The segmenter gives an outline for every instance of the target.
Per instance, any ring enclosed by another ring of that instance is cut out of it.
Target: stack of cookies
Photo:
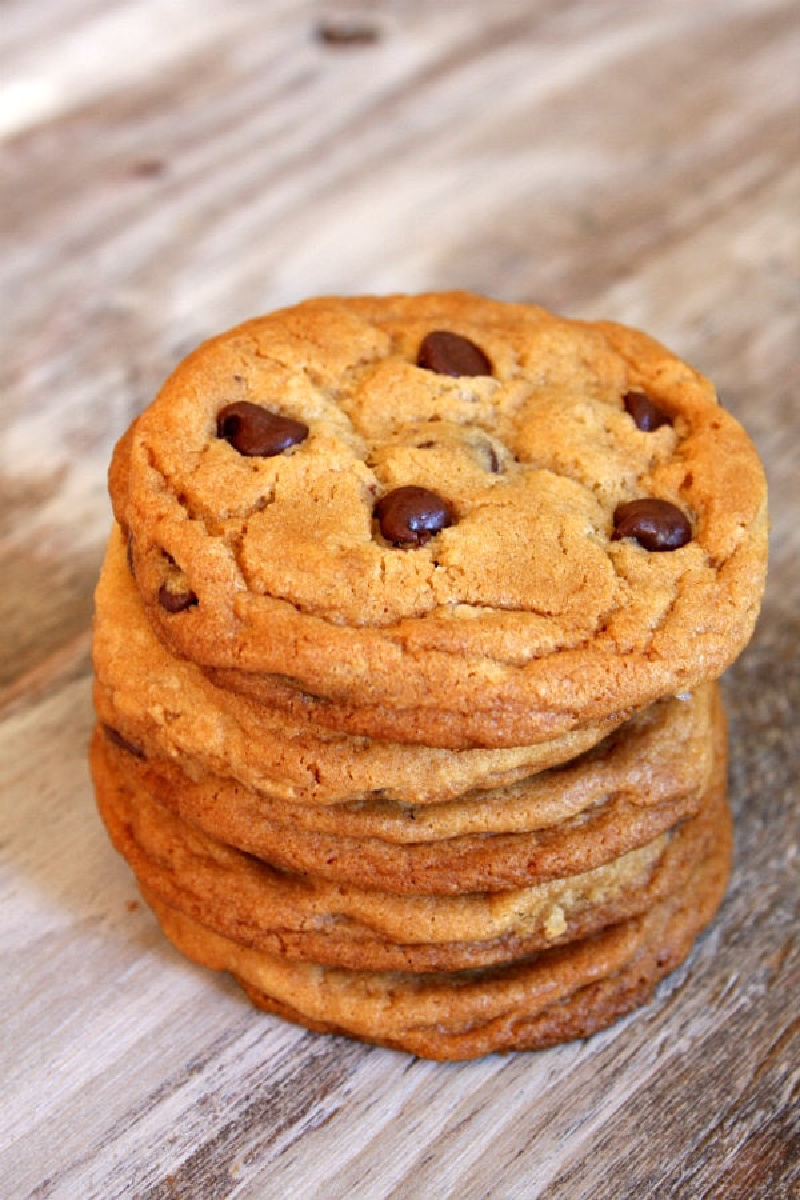
[[[116,519],[96,597],[94,783],[102,819],[170,940],[195,961],[233,973],[256,1005],[315,1030],[335,1032],[445,1060],[540,1046],[590,1034],[648,999],[659,979],[681,962],[723,898],[732,839],[725,795],[725,726],[716,679],[749,641],[767,569],[765,481],[755,450],[706,380],[644,334],[612,324],[567,321],[538,308],[447,294],[314,300],[245,324],[200,347],[180,366],[115,448],[109,483]]]

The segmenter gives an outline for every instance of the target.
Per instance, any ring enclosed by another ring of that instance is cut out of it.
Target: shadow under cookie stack
[[[257,319],[203,345],[179,367],[116,447],[109,480],[116,519],[97,592],[94,643],[96,725],[90,760],[100,814],[169,940],[196,962],[231,972],[257,1006],[314,1030],[339,1033],[435,1059],[466,1059],[497,1050],[540,1048],[594,1032],[649,999],[658,981],[683,961],[722,900],[730,869],[731,828],[725,793],[726,734],[717,678],[749,641],[766,571],[766,486],[756,452],[706,380],[644,334],[614,324],[571,322],[529,305],[504,304],[464,293],[316,300]]]

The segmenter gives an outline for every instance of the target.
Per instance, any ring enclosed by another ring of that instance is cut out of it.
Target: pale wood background
[[[441,0],[398,0],[349,6],[280,0],[4,0],[0,9],[0,118],[3,194],[0,588],[0,919],[0,1194],[3,1198],[218,1197],[789,1197],[800,1190],[797,878],[800,376],[800,8],[795,0]],[[771,580],[755,642],[728,677],[737,850],[735,878],[719,921],[647,1010],[595,1039],[546,1052],[445,1067],[304,1032],[252,1012],[232,984],[187,965],[165,946],[95,818],[84,755],[91,722],[88,652],[91,594],[109,521],[104,474],[113,441],[191,344],[247,316],[312,293],[456,286],[643,325],[715,378],[725,402],[748,426],[768,465],[774,513]],[[347,47],[318,39],[317,24],[355,15],[378,35]]]

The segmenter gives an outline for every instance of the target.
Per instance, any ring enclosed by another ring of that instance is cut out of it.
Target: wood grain
[[[2,996],[0,1194],[11,1198],[210,1197],[770,1197],[800,1196],[800,1078],[796,715],[800,708],[800,402],[800,11],[793,0],[511,1],[316,3],[281,0],[5,0],[0,55],[3,289],[0,425],[0,992]],[[91,594],[110,518],[104,475],[113,442],[173,365],[197,340],[242,318],[309,294],[457,286],[642,325],[713,377],[727,406],[748,426],[768,466],[773,518],[771,577],[756,637],[725,683],[732,728],[731,794],[737,821],[737,867],[719,920],[646,1010],[587,1043],[449,1067],[310,1034],[253,1013],[230,983],[187,965],[165,945],[98,825],[84,758],[91,720],[88,652]],[[369,26],[375,38],[320,39],[320,22]]]

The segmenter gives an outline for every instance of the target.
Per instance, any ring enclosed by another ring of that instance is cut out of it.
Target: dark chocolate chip
[[[653,431],[664,425],[671,425],[672,421],[670,416],[656,405],[645,392],[637,391],[629,391],[623,398],[625,410],[631,417],[639,430],[647,432]]]
[[[138,746],[126,739],[120,732],[110,725],[103,723],[102,726],[103,732],[107,740],[117,747],[123,750],[137,758],[144,759],[145,755],[144,751]]]
[[[192,590],[171,591],[165,582],[159,589],[158,597],[161,607],[171,614],[179,613],[198,604],[198,597]]]
[[[692,533],[690,522],[682,510],[668,501],[652,498],[647,498],[619,504],[614,513],[614,531],[612,537],[615,541],[631,536],[648,551],[671,551],[679,548],[691,541]]]
[[[375,507],[374,514],[379,523],[381,532],[385,539],[397,546],[423,546],[437,533],[453,523],[453,514],[447,502],[436,493],[420,486],[409,485],[395,489],[384,495]]]
[[[491,376],[493,371],[491,362],[483,350],[469,339],[453,332],[436,330],[429,332],[420,344],[417,357],[417,365],[429,371],[454,377],[469,376]]]
[[[248,401],[238,401],[225,406],[217,415],[217,436],[226,440],[243,456],[271,457],[277,455],[294,445],[303,442],[309,435],[308,425],[274,412]]]

